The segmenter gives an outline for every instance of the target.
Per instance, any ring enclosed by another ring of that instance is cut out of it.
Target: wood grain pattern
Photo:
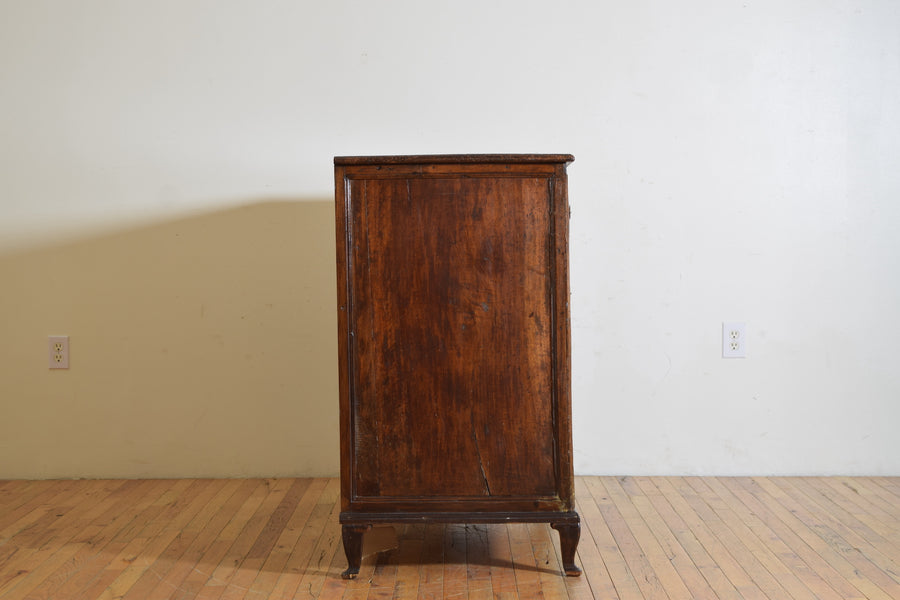
[[[561,578],[558,540],[546,523],[476,524],[402,524],[398,530],[398,546],[364,556],[358,579],[349,583],[339,576],[345,565],[340,546],[339,479],[0,482],[0,520],[4,525],[0,548],[0,600],[129,598],[174,600],[388,598],[618,598],[622,599],[691,598],[891,599],[900,597],[900,539],[893,534],[900,519],[900,478],[743,478],[581,477],[576,480],[576,502],[582,514],[582,537],[576,560],[585,572],[582,578]]]
[[[350,186],[355,245],[352,252],[356,367],[353,441],[356,461],[355,494],[362,497],[546,496],[555,495],[551,339],[548,329],[554,322],[550,294],[550,198],[547,179],[418,179],[354,180]],[[530,443],[511,444],[506,431],[516,431],[518,438]]]

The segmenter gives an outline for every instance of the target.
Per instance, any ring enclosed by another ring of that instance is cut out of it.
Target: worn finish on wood
[[[574,514],[571,438],[566,169],[572,155],[455,155],[444,156],[340,157],[335,159],[338,256],[342,474],[342,524],[418,520],[470,523],[522,520],[564,523]],[[562,530],[567,553],[573,537],[567,524]],[[359,559],[350,548],[346,549],[351,565]],[[578,573],[571,563],[566,570],[573,575]]]
[[[576,498],[584,534],[573,559],[583,577],[559,578],[566,553],[547,523],[404,523],[397,528],[399,547],[363,556],[356,579],[341,579],[347,561],[341,547],[339,479],[123,481],[0,481],[0,597],[4,600],[47,599],[211,599],[469,598],[734,599],[900,599],[900,478],[751,478],[579,477],[576,481]]]

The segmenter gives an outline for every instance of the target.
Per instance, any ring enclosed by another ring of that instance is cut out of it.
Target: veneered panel
[[[352,179],[349,183],[351,402],[356,497],[554,496],[556,489],[552,345],[553,335],[552,179],[546,177],[505,177]]]

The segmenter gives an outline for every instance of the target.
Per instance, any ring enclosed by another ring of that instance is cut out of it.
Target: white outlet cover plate
[[[54,369],[69,369],[69,336],[48,336],[49,363],[49,368]]]
[[[723,358],[746,358],[747,339],[746,336],[746,324],[743,322],[723,322],[722,327],[722,354]]]

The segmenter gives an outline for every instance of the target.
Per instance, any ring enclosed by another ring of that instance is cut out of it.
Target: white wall
[[[797,473],[900,474],[900,368],[896,367],[900,317],[900,3],[881,1],[497,2],[348,1],[137,1],[4,2],[0,9],[0,266],[4,265],[0,314],[14,334],[0,338],[0,408],[7,412],[4,475],[316,474],[336,471],[336,390],[328,367],[315,391],[323,416],[312,425],[330,436],[311,457],[284,459],[283,448],[306,452],[284,420],[295,399],[309,394],[302,377],[266,391],[281,395],[255,427],[276,432],[264,451],[262,438],[241,439],[242,410],[204,433],[204,451],[195,463],[180,461],[198,430],[160,416],[153,424],[173,452],[158,453],[159,439],[126,436],[110,448],[84,435],[30,463],[29,433],[46,426],[42,411],[79,410],[52,397],[77,381],[80,398],[92,397],[85,419],[102,423],[114,405],[121,422],[148,418],[144,410],[105,394],[154,393],[138,382],[190,377],[190,366],[150,361],[172,335],[196,357],[219,348],[214,328],[228,328],[246,306],[235,306],[202,335],[179,337],[205,317],[200,310],[180,311],[178,290],[157,299],[166,318],[140,317],[154,344],[138,346],[117,386],[103,386],[108,336],[105,327],[129,328],[129,297],[84,320],[91,291],[78,290],[82,305],[58,314],[29,300],[79,287],[78,271],[133,246],[116,237],[140,230],[141,257],[186,218],[201,243],[207,215],[260,208],[254,233],[265,239],[280,212],[265,212],[272,202],[320,203],[332,197],[332,155],[482,152],[567,152],[577,157],[570,171],[575,449],[578,473],[677,474]],[[227,363],[230,385],[213,382],[215,363],[180,398],[177,385],[165,388],[176,421],[192,422],[216,406],[205,385],[225,394],[280,372],[261,366],[242,375],[237,354]],[[318,278],[313,292],[298,279],[305,262],[332,258],[288,243],[307,252],[278,267],[291,284],[275,289],[284,304],[311,307],[300,319],[331,322],[332,280]],[[46,334],[73,334],[73,366],[67,380],[42,368]],[[720,359],[722,320],[747,321],[749,358]],[[291,312],[264,321],[270,334],[243,341],[262,353],[272,351],[279,324],[297,326]],[[64,284],[43,288],[36,264],[54,279],[53,264],[70,267]],[[97,239],[118,241],[93,247],[82,263],[57,263]],[[333,357],[333,340],[288,335]],[[127,458],[92,470],[91,461],[118,452]],[[216,241],[239,232],[241,226],[230,220]],[[201,286],[190,302],[212,302]],[[218,458],[238,466],[209,465]]]

